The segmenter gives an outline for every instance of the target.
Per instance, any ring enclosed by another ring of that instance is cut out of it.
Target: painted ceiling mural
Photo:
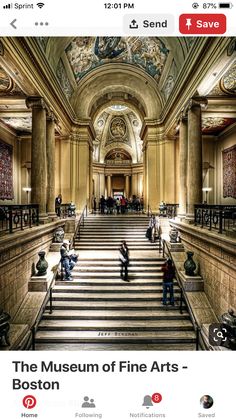
[[[162,72],[169,52],[162,40],[158,38],[142,37],[76,37],[66,49],[66,54],[74,74],[77,83],[87,74],[92,70],[106,63],[125,63],[137,66],[145,71],[156,80],[158,80]]]
[[[24,132],[31,132],[32,122],[32,117],[30,116],[28,117],[2,117],[1,120],[6,124],[17,131]]]

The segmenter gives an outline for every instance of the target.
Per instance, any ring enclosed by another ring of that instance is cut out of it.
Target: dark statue
[[[195,274],[196,267],[197,267],[195,262],[194,262],[192,258],[194,254],[193,252],[189,251],[187,251],[187,259],[184,263],[185,275],[190,276],[194,276]]]
[[[63,243],[64,238],[64,234],[65,234],[63,229],[62,227],[58,227],[55,231],[54,233],[53,242],[56,243]]]
[[[224,313],[221,317],[221,321],[222,327],[224,327],[227,331],[227,339],[224,341],[222,341],[221,346],[227,347],[228,348],[232,350],[236,350],[236,316],[233,309],[229,309],[227,313]]]
[[[45,258],[45,251],[41,251],[37,254],[39,255],[39,260],[36,265],[37,272],[37,276],[43,276],[47,274],[48,263]]]
[[[4,310],[0,308],[0,345],[3,346],[5,339],[5,344],[9,346],[10,344],[9,340],[8,333],[10,329],[10,325],[9,322],[10,318],[11,318],[9,314],[3,311]]]

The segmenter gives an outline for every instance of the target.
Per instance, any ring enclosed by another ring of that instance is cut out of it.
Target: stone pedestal
[[[62,243],[52,243],[50,246],[50,252],[59,252],[62,245]]]
[[[204,290],[204,283],[202,277],[197,275],[195,276],[188,276],[182,271],[180,271],[179,274],[180,279],[183,287],[185,291],[189,292],[202,291]]]
[[[184,252],[184,247],[182,243],[171,243],[171,241],[168,245],[170,251],[173,252]]]
[[[44,276],[38,276],[36,275],[31,277],[31,278],[28,284],[28,291],[31,292],[47,292],[50,287],[53,280],[54,273],[51,271],[50,271]]]

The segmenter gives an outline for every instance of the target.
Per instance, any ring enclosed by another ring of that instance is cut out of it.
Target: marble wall
[[[53,231],[60,222],[56,222],[46,226],[35,227],[31,230],[24,231],[20,236],[16,233],[10,236],[8,241],[5,237],[0,239],[0,306],[12,316],[13,318],[19,308],[28,291],[28,283],[31,276],[33,264],[37,263],[38,259],[38,251],[43,250],[48,251],[53,237]]]
[[[204,280],[204,290],[209,301],[214,311],[218,318],[230,308],[236,309],[236,258],[235,245],[232,239],[222,236],[212,235],[206,231],[189,226],[185,226],[181,223],[176,223],[181,233],[181,238],[186,250],[190,250],[194,252],[194,259],[199,263],[200,269],[200,273]]]

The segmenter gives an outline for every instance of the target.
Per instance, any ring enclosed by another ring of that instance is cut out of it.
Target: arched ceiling
[[[68,60],[74,75],[76,82],[79,83],[83,76],[87,74],[92,70],[107,63],[125,63],[136,66],[142,69],[150,75],[157,81],[160,77],[168,56],[169,50],[161,39],[157,38],[139,37],[77,37],[69,44],[65,51]]]
[[[112,159],[120,159],[130,160],[134,163],[142,162],[142,142],[140,138],[140,132],[142,124],[141,120],[137,112],[125,105],[118,104],[110,106],[99,112],[94,122],[94,126],[96,134],[96,139],[94,143],[94,153],[93,158],[95,162],[103,163],[107,158]]]
[[[153,113],[157,119],[160,111],[174,87],[179,72],[195,39],[193,38],[137,37],[87,37],[65,38],[50,38],[46,41],[38,38],[45,53],[59,80],[63,90],[79,117],[89,116],[89,105],[87,109],[87,115],[82,114],[78,106],[88,100],[87,92],[95,87],[89,78],[96,79],[96,83],[103,83],[103,96],[110,92],[116,92],[123,86],[125,92],[137,98],[136,92],[138,83],[146,82],[152,85],[152,89],[156,91],[155,95],[149,94],[149,99],[159,104]],[[122,72],[128,74],[129,78],[133,75],[133,86],[129,88],[119,76]],[[103,72],[112,76],[107,89],[102,80],[98,80],[98,75],[102,76]],[[86,84],[85,96],[80,92]],[[144,106],[141,99],[142,94],[140,92],[139,97],[142,108]],[[154,118],[148,111],[145,116]],[[115,83],[114,90],[112,85],[111,80]],[[156,95],[157,99],[151,97]]]

